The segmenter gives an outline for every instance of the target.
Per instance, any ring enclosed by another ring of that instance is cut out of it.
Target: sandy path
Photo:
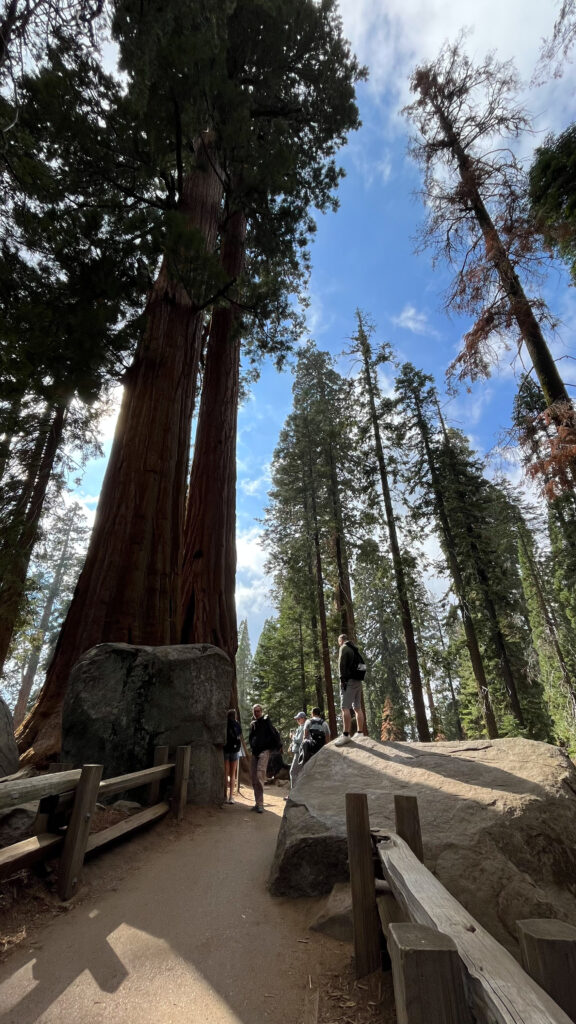
[[[188,808],[185,824],[177,827],[167,820],[148,833],[94,859],[86,871],[84,890],[74,908],[41,925],[0,967],[0,1006],[3,1024],[66,1022],[77,1024],[146,1024],[176,1024],[196,1022],[210,1024],[298,1024],[302,1019],[306,985],[325,971],[343,972],[350,963],[351,947],[307,930],[317,901],[272,899],[265,887],[284,803],[282,789],[266,790],[266,814],[252,813],[249,792],[233,806],[207,810]]]

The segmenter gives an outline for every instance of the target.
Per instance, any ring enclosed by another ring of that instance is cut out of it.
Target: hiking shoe
[[[348,735],[343,734],[334,741],[334,746],[342,746],[350,743],[352,738]]]
[[[234,804],[235,802],[233,798],[228,798],[226,801],[227,804]]]
[[[255,809],[257,813],[261,814],[264,813],[264,807],[261,805],[256,805]]]
[[[361,731],[357,731],[354,738],[357,739],[359,739],[364,738],[365,734]]]

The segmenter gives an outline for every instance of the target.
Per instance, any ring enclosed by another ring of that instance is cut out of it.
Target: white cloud
[[[244,478],[239,480],[239,485],[244,494],[248,496],[260,495],[264,495],[269,488],[271,483],[270,465],[268,462],[263,468],[261,475],[255,478],[251,479]]]
[[[236,603],[238,622],[247,617],[249,626],[249,633],[252,645],[257,641],[265,619],[275,614],[270,598],[270,580],[263,568],[267,556],[261,543],[262,532],[259,526],[252,526],[249,530],[237,532],[237,558]]]
[[[399,315],[391,318],[394,326],[411,331],[413,333],[420,335],[428,335],[432,337],[438,337],[438,332],[431,327],[426,313],[418,311],[413,305],[407,304]]]

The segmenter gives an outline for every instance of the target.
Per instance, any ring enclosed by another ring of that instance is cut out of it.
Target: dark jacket
[[[249,733],[249,744],[253,755],[257,756],[266,750],[273,750],[278,749],[281,745],[279,734],[271,722],[268,715],[263,715],[259,718],[251,721]]]
[[[242,733],[240,724],[237,720],[227,719],[227,731],[226,742],[223,749],[225,753],[236,753],[240,750]]]
[[[352,677],[352,673],[355,657],[354,646],[350,641],[346,641],[339,649],[339,674],[341,683],[347,683]]]

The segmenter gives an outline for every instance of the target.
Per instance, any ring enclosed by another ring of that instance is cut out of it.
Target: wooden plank
[[[167,765],[169,756],[169,748],[168,745],[156,746],[154,752],[153,766]],[[154,805],[158,803],[160,798],[160,780],[158,778],[150,784],[148,791],[147,799],[148,805]]]
[[[62,793],[75,787],[81,775],[81,770],[77,769],[73,771],[42,775],[31,778],[21,779],[0,785],[0,811],[22,804],[38,800],[47,795]]]
[[[57,831],[54,825],[54,818],[60,798],[58,794],[55,794],[44,797],[40,800],[34,825],[34,834],[38,835]]]
[[[320,992],[318,988],[312,988],[308,986],[306,989],[305,995],[303,1017],[303,1024],[317,1024],[319,1016],[319,1004]]]
[[[136,813],[108,828],[95,833],[90,833],[86,846],[86,852],[90,852],[111,842],[165,815],[170,809],[170,803],[162,802]]]
[[[472,1018],[467,1002],[463,979],[463,967],[454,941],[449,937],[427,926],[410,923],[391,923],[388,941],[388,948],[391,959],[397,1020],[398,1024],[472,1024]]]
[[[176,754],[176,761],[174,781],[174,790],[172,800],[172,810],[178,821],[183,820],[185,807],[187,800],[187,793],[190,771],[190,762],[191,750],[190,746],[178,746]]]
[[[424,862],[423,847],[417,797],[397,793],[394,797],[396,832],[407,844],[420,861]]]
[[[76,889],[79,879],[86,849],[91,821],[98,795],[98,791],[103,767],[102,765],[84,765],[77,788],[71,819],[66,833],[59,867],[57,888],[60,898],[64,900],[70,899]]]
[[[576,1021],[576,928],[568,923],[546,919],[530,919],[517,922],[522,964],[525,970],[533,980],[545,990],[572,1019]]]
[[[377,908],[383,933],[387,940],[389,933],[389,928],[392,923],[404,923],[409,921],[407,914],[392,893],[377,893],[376,898]]]
[[[63,835],[43,834],[26,839],[0,850],[0,880],[7,878],[14,872],[56,854],[63,844]]]
[[[169,764],[152,767],[139,771],[120,776],[107,779],[101,781],[99,789],[99,796],[109,796],[170,777],[174,768],[174,762]]]
[[[373,849],[370,831],[367,797],[365,793],[346,793],[346,822],[348,842],[348,854],[352,899],[352,911],[356,978],[362,978],[381,967],[380,931],[375,892],[374,877]]]
[[[460,956],[466,968],[466,983],[473,1012],[481,1022],[488,1020],[493,1024],[572,1024],[568,1016],[523,970],[511,954],[506,950],[478,923],[419,861],[402,839],[390,832],[378,842],[378,852],[384,873],[395,895],[413,922],[423,924],[442,932],[454,939]]]

